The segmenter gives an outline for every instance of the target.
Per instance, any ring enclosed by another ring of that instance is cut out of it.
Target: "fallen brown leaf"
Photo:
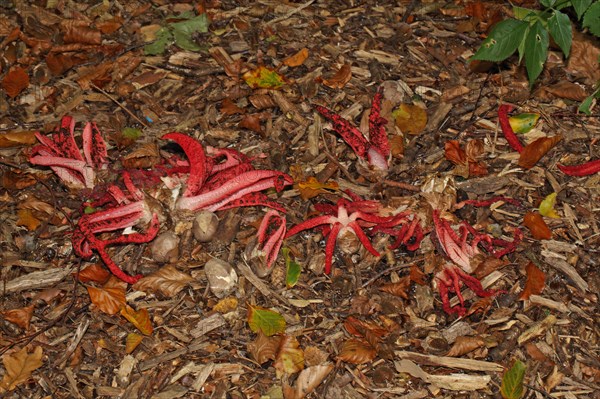
[[[549,151],[560,141],[562,140],[562,136],[556,135],[557,136],[539,138],[526,146],[520,154],[518,163],[522,168],[527,169],[531,168]]]
[[[350,64],[344,64],[331,78],[327,79],[323,79],[323,84],[333,89],[340,89],[344,87],[350,80],[352,76],[351,68]]]
[[[529,229],[531,233],[534,238],[540,240],[544,239],[546,240],[552,238],[552,232],[545,222],[540,214],[536,212],[528,212],[524,217],[523,221],[523,225]]]
[[[481,337],[477,336],[473,337],[467,336],[458,336],[453,345],[446,356],[455,357],[461,356],[470,352],[485,345],[485,341]]]
[[[172,265],[167,265],[151,274],[144,277],[134,284],[133,288],[140,291],[148,291],[156,293],[160,293],[168,297],[173,297],[187,286],[194,279],[187,274],[180,271]]]
[[[0,312],[0,315],[6,320],[17,325],[25,330],[28,330],[33,313],[34,305],[30,305],[25,307],[3,311]]]
[[[375,348],[369,344],[366,340],[353,338],[350,338],[343,343],[337,358],[342,361],[354,364],[363,364],[372,361],[375,357],[377,352]]]
[[[0,384],[0,393],[14,390],[18,386],[28,381],[35,370],[42,366],[42,361],[43,351],[40,346],[36,346],[32,353],[28,353],[27,347],[23,347],[19,352],[7,354],[4,355],[2,360],[6,371]]]
[[[11,68],[2,81],[1,85],[7,95],[11,98],[15,98],[24,90],[29,86],[29,76],[25,70],[19,66],[16,66]]]
[[[125,292],[128,284],[113,276],[108,280],[101,288],[89,286],[87,288],[91,302],[103,312],[112,315],[118,313],[126,304]]]
[[[294,67],[302,65],[308,57],[309,53],[309,51],[307,48],[303,48],[293,55],[286,58],[282,61],[283,64],[290,67]]]
[[[525,286],[519,297],[519,300],[528,300],[531,295],[538,295],[542,292],[545,285],[545,275],[533,262],[529,262],[526,267],[526,273],[527,277]]]

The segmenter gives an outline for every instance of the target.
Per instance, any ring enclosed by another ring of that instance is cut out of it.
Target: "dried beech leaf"
[[[399,282],[393,283],[389,283],[382,285],[378,290],[389,293],[393,295],[398,296],[405,299],[409,299],[408,291],[410,287],[411,280],[409,275],[403,277]]]
[[[28,330],[33,313],[34,305],[29,306],[11,310],[1,311],[0,315],[6,320],[17,325],[25,330]]]
[[[312,366],[301,371],[296,380],[293,387],[289,386],[286,382],[283,386],[283,390],[285,399],[302,399],[315,390],[333,369],[333,364],[329,363]]]
[[[303,350],[299,348],[299,342],[295,337],[287,335],[282,335],[276,358],[273,365],[276,370],[279,379],[284,374],[293,374],[299,372],[304,368],[304,354]]]
[[[535,212],[529,212],[524,216],[523,225],[529,229],[532,235],[536,239],[552,239],[552,232],[545,222],[540,214]]]
[[[80,20],[61,20],[61,26],[64,32],[63,39],[65,43],[77,43],[97,45],[102,44],[101,32],[95,29],[89,27],[87,22]]]
[[[102,284],[106,283],[111,276],[110,272],[99,263],[96,263],[92,265],[85,268],[80,271],[78,275],[77,273],[73,273],[73,276],[78,278],[79,281],[83,283],[90,282],[96,282]]]
[[[319,182],[315,177],[312,176],[303,181],[298,181],[296,184],[296,188],[300,191],[300,195],[303,200],[307,200],[315,197],[320,194],[339,191],[339,186],[337,182],[333,182],[323,183]]]
[[[536,165],[536,163],[562,139],[563,136],[557,135],[552,137],[545,137],[539,138],[526,146],[520,154],[518,165],[525,169],[529,169]]]
[[[153,331],[153,327],[147,309],[141,309],[137,311],[126,304],[121,310],[121,315],[134,325],[142,334],[147,335],[151,335]]]
[[[141,169],[150,168],[160,162],[160,155],[157,147],[155,143],[145,143],[140,147],[136,149],[129,154],[122,158],[122,163],[125,168],[137,169]]]
[[[180,271],[171,265],[167,265],[151,274],[144,277],[134,284],[133,288],[140,291],[148,291],[156,293],[160,293],[168,297],[172,297],[176,295],[187,286],[187,284],[194,280],[191,276]]]
[[[28,381],[35,370],[42,366],[42,360],[43,352],[42,347],[36,346],[31,354],[27,352],[27,347],[23,347],[19,352],[7,354],[4,354],[2,360],[6,371],[0,383],[0,393],[13,390],[18,386]]]
[[[247,348],[252,357],[255,361],[261,365],[270,360],[275,360],[281,340],[282,340],[282,336],[274,336],[268,337],[259,330],[257,337],[253,342],[249,343]]]
[[[352,77],[351,67],[350,64],[344,64],[331,78],[327,79],[323,79],[323,84],[333,89],[340,89],[344,87],[348,83]]]
[[[423,286],[427,284],[426,280],[425,279],[425,274],[416,264],[412,264],[410,268],[410,280],[414,282],[419,285]]]
[[[309,51],[307,48],[303,48],[293,55],[286,58],[282,61],[283,64],[290,67],[296,67],[302,65],[308,57],[309,55]]]
[[[375,358],[377,351],[366,341],[361,339],[351,338],[343,343],[337,358],[342,361],[354,364],[362,364],[370,362]]]
[[[245,110],[237,106],[231,99],[227,98],[225,98],[221,103],[220,112],[225,115],[228,115],[241,114],[245,113]]]
[[[26,71],[22,68],[18,66],[15,66],[5,75],[2,81],[1,85],[6,93],[10,98],[14,98],[18,96],[21,92],[29,86],[29,77]]]
[[[260,123],[260,118],[258,114],[253,114],[249,115],[245,115],[239,123],[239,127],[247,129],[255,132],[261,134],[263,133],[263,129]]]
[[[113,276],[111,276],[107,283],[100,288],[89,286],[87,288],[91,302],[100,310],[105,313],[112,315],[118,313],[126,304],[125,292],[128,284]]]
[[[125,350],[126,354],[131,354],[137,347],[142,341],[144,339],[144,335],[143,335],[136,333],[129,333],[126,338],[125,346]]]
[[[10,190],[20,190],[30,186],[34,185],[38,182],[31,174],[27,173],[17,170],[6,170],[2,175],[1,180],[1,184],[3,188]]]
[[[16,226],[22,226],[26,227],[28,231],[33,231],[37,229],[42,222],[34,216],[30,209],[20,209],[17,211],[18,219],[16,222]]]
[[[462,149],[458,140],[448,140],[445,144],[445,158],[449,161],[456,165],[464,165],[467,161],[467,157],[465,151]]]
[[[1,133],[0,136],[0,148],[20,147],[23,146],[35,144],[37,140],[35,136],[36,131],[9,131],[11,132]]]
[[[528,300],[531,295],[538,295],[542,292],[545,285],[545,273],[538,268],[533,262],[529,262],[526,267],[526,273],[527,277],[525,286],[519,297],[519,300]]]
[[[453,345],[446,356],[455,357],[461,356],[470,352],[478,348],[485,346],[485,342],[484,339],[478,336],[474,337],[458,336]]]
[[[403,133],[413,135],[418,135],[424,130],[427,124],[427,114],[425,110],[418,106],[413,104],[403,103],[396,109],[392,113],[395,119],[396,126],[398,126]]]

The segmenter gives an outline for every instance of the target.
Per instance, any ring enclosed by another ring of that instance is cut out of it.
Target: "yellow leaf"
[[[404,103],[391,113],[394,116],[396,124],[404,134],[418,135],[424,130],[427,124],[427,114],[424,109],[416,105]]]
[[[213,306],[213,310],[215,311],[223,314],[228,313],[236,309],[238,305],[238,301],[237,298],[233,297],[227,297],[222,299],[219,302]]]
[[[300,371],[304,368],[304,354],[303,350],[299,348],[299,344],[296,337],[286,335],[282,337],[279,347],[279,350],[274,365],[279,379],[284,373],[287,374],[293,374]]]
[[[294,67],[302,65],[309,55],[309,51],[307,48],[303,48],[293,55],[286,58],[282,61],[283,64],[290,67]]]
[[[151,335],[153,331],[153,327],[147,309],[140,309],[139,311],[135,311],[134,309],[127,305],[121,309],[121,315],[134,325],[142,334],[147,335]]]
[[[33,371],[42,366],[42,361],[43,349],[39,346],[37,346],[32,353],[28,353],[26,347],[23,348],[18,352],[11,354],[5,354],[2,360],[6,371],[0,384],[0,392],[12,391],[19,385],[26,382],[31,376]]]
[[[252,88],[275,89],[280,89],[286,82],[284,77],[274,70],[264,66],[260,66],[253,70],[246,72],[243,77],[246,83]]]
[[[516,115],[509,117],[509,121],[510,125],[514,132],[518,134],[525,133],[529,132],[535,125],[539,119],[540,115],[535,113],[521,113],[523,114]]]
[[[547,217],[554,218],[560,218],[560,215],[555,211],[554,207],[556,203],[557,193],[554,192],[546,196],[544,200],[540,203],[539,210],[540,214]]]
[[[316,178],[311,176],[304,181],[297,182],[297,187],[300,192],[301,198],[305,200],[315,197],[319,194],[329,192],[326,190],[339,191],[339,186],[337,182],[333,182],[323,183],[319,182]]]
[[[286,327],[286,323],[284,318],[279,313],[262,307],[249,305],[248,312],[248,322],[250,329],[254,332],[262,331],[267,336],[271,336],[278,333],[282,333]]]
[[[137,347],[141,342],[143,340],[144,336],[136,333],[129,333],[126,338],[126,343],[125,350],[127,354],[131,354]]]

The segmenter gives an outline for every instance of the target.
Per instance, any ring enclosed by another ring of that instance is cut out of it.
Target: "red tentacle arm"
[[[326,243],[325,254],[325,268],[324,270],[325,274],[330,274],[332,269],[333,257],[338,236],[342,228],[342,224],[338,222],[333,224],[329,233],[328,238]]]
[[[201,143],[191,137],[178,132],[172,132],[162,136],[162,140],[173,140],[182,148],[188,159],[190,164],[190,175],[188,179],[186,189],[184,193],[184,197],[190,197],[199,194],[203,186],[211,171],[207,167],[208,164],[204,149]]]
[[[191,197],[184,197],[179,200],[177,205],[179,209],[193,210],[206,209],[212,211],[218,210],[233,201],[241,198],[250,193],[257,192],[276,187],[278,178],[283,176],[285,185],[289,185],[293,183],[292,178],[278,171],[262,170],[254,170],[240,174],[223,185],[211,191]]]
[[[332,123],[333,130],[338,133],[347,144],[350,145],[354,152],[360,157],[364,159],[367,155],[367,152],[370,146],[367,140],[361,132],[350,124],[350,122],[332,111],[322,106],[316,105],[315,108],[318,113],[327,119]]]

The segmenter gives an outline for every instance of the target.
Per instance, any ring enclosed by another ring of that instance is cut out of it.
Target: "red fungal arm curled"
[[[523,147],[518,138],[512,129],[509,122],[508,113],[513,109],[512,105],[504,104],[499,107],[498,112],[498,117],[500,126],[505,137],[512,149],[520,153],[523,151]]]
[[[600,172],[600,159],[592,161],[577,165],[563,166],[565,165],[556,165],[564,174],[571,176],[586,176],[594,174]]]

